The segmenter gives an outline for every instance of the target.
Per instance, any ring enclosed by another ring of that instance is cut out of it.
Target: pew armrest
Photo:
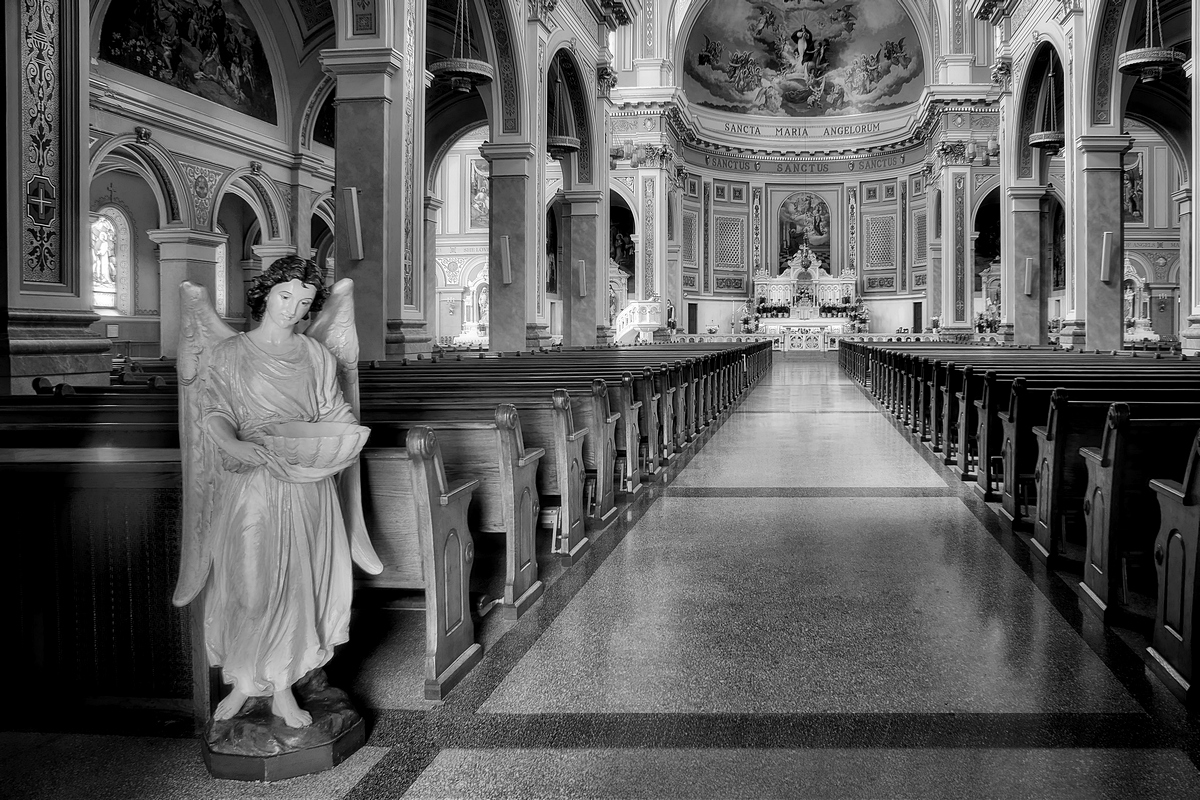
[[[583,439],[587,433],[587,428],[580,428],[567,435],[567,441],[572,442]],[[610,419],[610,422],[615,421],[615,418],[619,418],[619,413],[614,419]]]
[[[1150,488],[1156,492],[1161,498],[1165,498],[1180,505],[1188,505],[1186,493],[1182,484],[1178,481],[1166,479],[1152,479],[1149,483]]]
[[[440,495],[439,501],[440,505],[445,506],[452,504],[464,496],[468,496],[480,486],[480,479],[467,479],[450,484],[445,492]]]
[[[621,416],[620,412],[614,412],[605,420],[606,424],[614,424],[619,420]]]
[[[546,452],[544,448],[526,448],[523,456],[517,460],[517,466],[522,467],[536,463],[545,456]],[[585,431],[579,431],[580,434],[587,432]]]
[[[1081,447],[1079,452],[1083,459],[1087,462],[1095,463],[1100,466],[1105,467],[1110,465],[1099,448],[1089,447]]]

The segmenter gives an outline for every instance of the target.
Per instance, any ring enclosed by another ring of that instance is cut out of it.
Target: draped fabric
[[[280,481],[264,467],[249,467],[226,457],[212,524],[212,568],[205,600],[205,635],[210,664],[222,667],[224,679],[249,696],[264,696],[288,688],[311,670],[328,663],[336,645],[347,641],[352,591],[351,557],[333,476],[306,484]],[[242,440],[256,440],[266,425],[281,422],[355,422],[353,415],[337,385],[335,360],[327,350],[307,336],[296,336],[297,346],[281,356],[265,352],[242,333],[215,347],[204,394],[203,425],[215,414],[230,419]]]

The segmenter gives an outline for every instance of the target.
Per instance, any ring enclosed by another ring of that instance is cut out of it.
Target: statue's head
[[[328,290],[324,285],[321,271],[314,261],[290,254],[276,261],[253,280],[247,294],[247,303],[252,319],[256,321],[262,318],[271,289],[278,284],[298,280],[313,287],[316,293],[309,308],[309,314],[319,311],[328,296]]]

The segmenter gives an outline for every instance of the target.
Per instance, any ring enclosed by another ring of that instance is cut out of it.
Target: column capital
[[[404,54],[390,47],[375,47],[371,48],[339,48],[322,50],[319,55],[320,64],[325,72],[336,77],[347,75],[375,75],[382,74],[388,77],[395,75],[404,66],[405,60]]]
[[[1107,169],[1123,169],[1122,159],[1123,154],[1131,148],[1134,141],[1132,137],[1126,134],[1112,136],[1100,135],[1084,135],[1076,138],[1076,148],[1081,154],[1081,166],[1082,170]]]
[[[1039,212],[1041,203],[1048,193],[1044,185],[1037,186],[1010,186],[1006,190],[1009,201],[1009,212]]]
[[[478,148],[482,156],[491,164],[504,161],[532,161],[536,155],[538,149],[532,142],[486,142]]]
[[[270,244],[260,244],[251,246],[254,254],[264,261],[268,260],[273,261],[286,256],[295,255],[297,251],[296,247],[292,245]]]
[[[185,228],[163,228],[146,231],[147,236],[152,241],[160,246],[161,257],[187,257],[184,253],[168,255],[162,248],[210,248],[214,250],[228,241],[228,236],[223,233]]]
[[[432,195],[426,195],[424,199],[424,206],[426,210],[439,210],[445,205],[445,201]]]

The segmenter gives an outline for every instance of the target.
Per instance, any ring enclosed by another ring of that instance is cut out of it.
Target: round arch
[[[213,194],[213,217],[212,226],[215,226],[216,213],[226,192],[236,189],[238,194],[253,208],[263,226],[264,240],[278,243],[293,244],[291,226],[286,211],[286,207],[275,184],[254,167],[244,167],[229,173]]]
[[[135,133],[118,135],[97,146],[89,157],[89,183],[96,178],[109,155],[119,152],[136,164],[143,173],[159,201],[160,207],[160,219],[166,224],[180,224],[191,229],[194,224],[194,210],[190,203],[182,203],[180,198],[190,197],[191,193],[185,190],[185,183],[173,155],[161,145],[151,139],[148,130],[139,128]]]
[[[569,158],[574,170],[567,169],[564,162],[563,177],[563,188],[568,190],[595,183],[597,156],[592,138],[592,121],[595,111],[584,88],[587,84],[582,79],[577,57],[570,48],[569,42],[563,41],[551,49],[552,54],[547,63],[547,76],[552,74],[556,66],[566,87],[571,109],[571,122],[574,134],[580,141],[579,149]]]
[[[1046,159],[1036,157],[1028,142],[1029,136],[1033,134],[1044,117],[1048,97],[1047,84],[1048,72],[1053,61],[1058,65],[1057,80],[1062,82],[1062,87],[1056,89],[1058,97],[1062,99],[1066,108],[1062,51],[1066,48],[1052,36],[1042,36],[1040,44],[1034,47],[1020,71],[1020,86],[1016,87],[1015,96],[1020,98],[1014,128],[1017,135],[1009,137],[1008,152],[1004,155],[1017,165],[1017,178],[1043,184],[1047,183],[1047,170],[1042,169]],[[1065,114],[1061,120],[1066,140],[1071,141],[1070,114]]]

